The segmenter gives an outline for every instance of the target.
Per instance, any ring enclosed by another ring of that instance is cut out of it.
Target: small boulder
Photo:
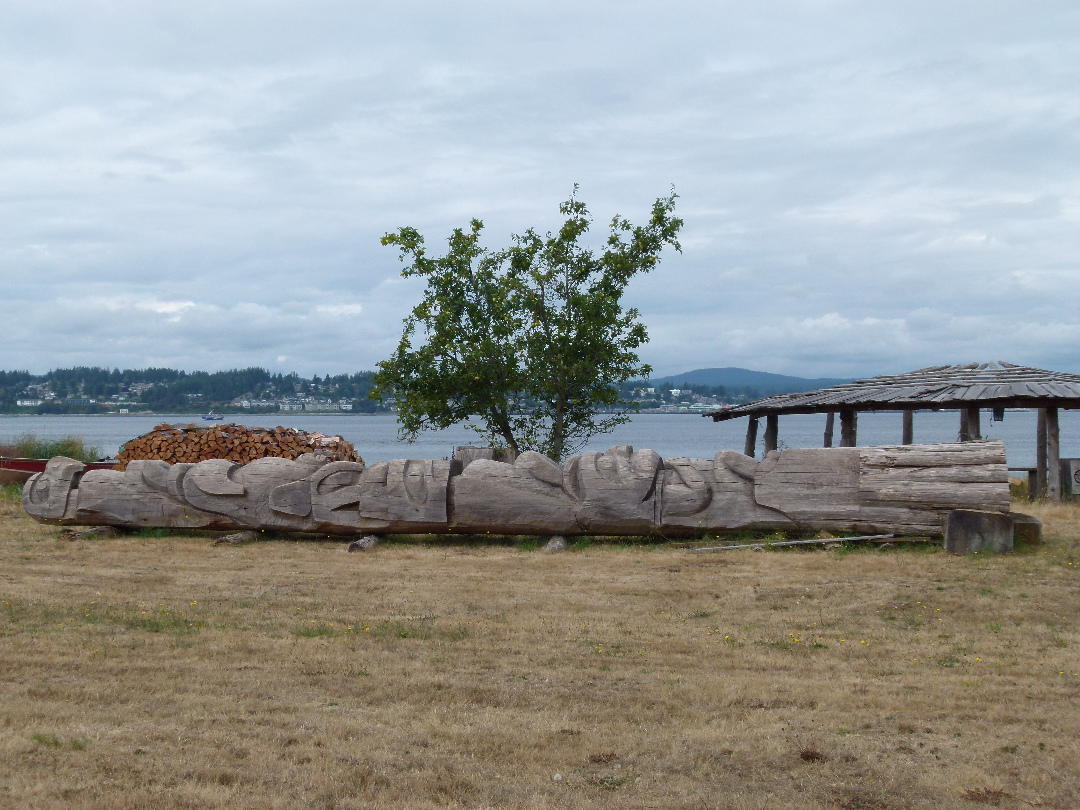
[[[250,542],[254,542],[257,538],[256,532],[248,530],[225,535],[220,537],[215,541],[215,545],[226,544],[240,544]]]
[[[366,535],[350,543],[347,549],[349,553],[369,551],[373,549],[379,544],[379,537],[375,535]]]
[[[1011,514],[995,512],[974,510],[954,510],[949,513],[946,533],[945,548],[946,552],[961,555],[978,553],[989,554],[1009,552],[1013,551],[1013,520]]]
[[[553,536],[544,547],[544,551],[549,552],[561,552],[566,550],[567,546],[567,538],[563,536]]]

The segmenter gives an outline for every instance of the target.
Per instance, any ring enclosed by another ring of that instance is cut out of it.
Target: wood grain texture
[[[161,460],[135,460],[124,471],[102,470],[84,473],[85,465],[68,459],[54,459],[24,489],[25,510],[42,522],[231,529],[239,528],[346,534],[452,532],[555,535],[597,534],[626,535],[650,534],[685,535],[745,528],[807,527],[873,532],[939,531],[951,509],[1009,512],[1008,474],[1000,441],[941,445],[795,449],[768,452],[761,462],[736,451],[723,450],[710,459],[673,458],[665,461],[652,451],[623,446],[573,457],[561,466],[534,452],[523,453],[513,464],[477,457],[463,469],[460,460],[398,460],[366,466],[359,462],[330,462],[309,453],[292,460],[265,457],[242,466],[223,458],[171,465]]]

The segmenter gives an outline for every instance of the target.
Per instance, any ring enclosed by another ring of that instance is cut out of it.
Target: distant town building
[[[19,407],[33,407],[40,406],[44,402],[40,399],[17,399],[15,404]]]

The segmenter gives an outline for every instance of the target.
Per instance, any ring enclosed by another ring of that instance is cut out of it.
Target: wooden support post
[[[1053,502],[1061,502],[1061,471],[1059,433],[1059,413],[1057,407],[1046,408],[1047,456],[1047,496]]]
[[[826,423],[824,435],[824,441],[823,446],[830,449],[833,445],[834,427],[834,422],[835,412],[828,412],[826,418]]]
[[[1034,467],[1028,470],[1027,478],[1028,488],[1028,500],[1033,501],[1036,499],[1038,490],[1038,480],[1037,471]]]
[[[1041,497],[1046,494],[1047,482],[1047,436],[1046,409],[1040,408],[1037,415],[1036,468],[1036,496]]]
[[[764,435],[764,449],[766,453],[777,449],[778,437],[778,415],[774,413],[768,413],[766,419],[766,427]]]
[[[857,446],[857,411],[846,409],[840,411],[841,431],[840,447],[853,447]]]
[[[903,445],[910,445],[914,443],[913,430],[913,411],[909,409],[903,411],[902,442]]]
[[[976,441],[981,440],[981,409],[977,406],[967,408],[968,437],[967,441]]]
[[[744,447],[744,455],[754,458],[756,452],[756,446],[758,427],[758,417],[750,417],[748,422],[745,442]]]

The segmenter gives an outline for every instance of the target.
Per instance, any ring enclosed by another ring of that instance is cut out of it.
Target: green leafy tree
[[[409,226],[383,236],[383,245],[396,245],[406,266],[401,275],[426,279],[424,297],[405,320],[401,341],[391,358],[378,364],[372,397],[395,396],[402,437],[412,441],[423,430],[440,429],[473,418],[472,428],[488,442],[519,452],[532,449],[559,460],[583,446],[591,436],[627,421],[629,404],[619,401],[619,385],[628,379],[649,377],[652,368],[640,363],[636,350],[649,339],[636,308],[623,309],[622,296],[631,278],[655,267],[666,244],[680,250],[676,237],[683,223],[674,216],[675,194],[655,200],[647,225],[635,226],[618,215],[611,221],[604,249],[598,254],[581,243],[592,222],[586,205],[575,196],[559,206],[565,221],[557,233],[541,235],[531,229],[513,237],[510,247],[492,251],[480,245],[483,222],[473,219],[468,230],[454,229],[444,256],[429,256],[421,234]],[[615,407],[615,412],[598,413],[598,406]]]

